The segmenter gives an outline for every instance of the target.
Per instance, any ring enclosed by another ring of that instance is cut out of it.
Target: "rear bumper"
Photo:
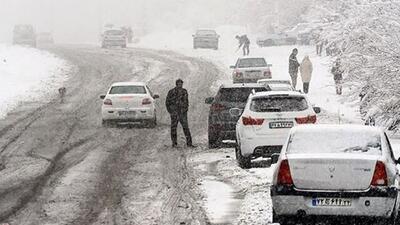
[[[194,40],[193,43],[194,47],[199,48],[217,48],[219,43],[218,39],[214,40]]]
[[[283,146],[286,141],[288,134],[286,133],[283,133],[279,134],[273,134],[260,136],[260,135],[255,136],[251,138],[246,138],[244,137],[240,139],[240,146],[242,155],[246,157],[251,156],[249,155],[258,156],[270,157],[274,154],[280,154],[281,150],[282,145]],[[263,155],[259,155],[258,151],[262,151]]]
[[[126,45],[126,41],[124,40],[104,40],[102,43],[103,47],[104,45],[109,46],[119,46]]]
[[[322,215],[323,216],[350,216],[373,217],[383,217],[387,218],[391,216],[395,205],[398,190],[395,188],[372,188],[366,191],[358,192],[321,192],[299,191],[292,187],[287,188],[272,186],[271,189],[271,194],[273,205],[273,209],[276,215],[283,215],[290,216],[302,214],[308,216]],[[350,199],[352,203],[351,206],[345,207],[319,206],[313,206],[312,201],[315,198],[341,198]]]
[[[155,117],[154,109],[150,108],[141,108],[137,109],[128,109],[130,110],[124,109],[102,109],[102,119],[104,120],[108,120],[124,122],[128,122],[133,121],[131,122],[154,119],[153,118]],[[121,110],[122,111],[132,111],[136,112],[134,114],[126,115],[120,115]]]

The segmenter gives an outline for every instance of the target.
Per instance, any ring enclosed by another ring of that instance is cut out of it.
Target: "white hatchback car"
[[[112,122],[141,122],[146,124],[151,127],[155,127],[157,122],[156,115],[155,99],[159,98],[158,94],[154,96],[146,84],[142,82],[119,82],[111,85],[106,95],[101,95],[100,98],[103,99],[102,110],[102,121],[103,125],[108,125]]]
[[[243,114],[240,109],[231,109],[230,113],[233,116],[241,115],[236,125],[236,157],[241,168],[251,168],[251,159],[261,157],[271,157],[275,154],[279,155],[288,135],[290,129],[294,126],[301,124],[316,123],[317,119],[316,114],[320,112],[320,108],[312,106],[305,95],[298,92],[290,91],[284,91],[280,92],[260,92],[251,94],[248,99]]]
[[[245,56],[247,57],[238,58],[238,59],[235,65],[230,67],[233,71],[232,75],[233,81],[233,83],[255,83],[260,79],[268,79],[272,78],[271,68],[272,66],[271,64],[267,64],[265,58],[261,57],[249,57]]]
[[[366,218],[370,221],[362,224],[398,224],[397,219],[399,199],[399,173],[396,166],[400,161],[395,159],[389,140],[385,132],[376,127],[356,125],[314,125],[312,126],[299,126],[292,129],[275,168],[271,190],[271,194],[273,205],[273,222],[284,224],[302,222],[298,220],[316,219],[339,218],[343,221],[350,218]]]

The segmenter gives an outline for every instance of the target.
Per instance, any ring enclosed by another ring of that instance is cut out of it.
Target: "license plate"
[[[352,200],[350,199],[338,198],[313,198],[312,201],[312,206],[317,207],[351,207],[352,203]]]
[[[294,122],[271,122],[270,121],[269,126],[271,129],[288,128],[292,128],[294,124],[292,123]]]
[[[131,116],[136,114],[136,111],[120,111],[117,113],[121,116]]]

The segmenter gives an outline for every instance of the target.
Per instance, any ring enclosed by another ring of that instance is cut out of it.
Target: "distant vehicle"
[[[114,122],[140,122],[150,127],[154,127],[157,125],[155,99],[160,97],[153,94],[144,82],[119,82],[111,85],[106,95],[101,95],[100,98],[103,99],[102,110],[102,125],[107,126]]]
[[[396,166],[400,161],[395,159],[392,147],[388,138],[384,131],[375,127],[356,125],[308,125],[293,128],[279,158],[273,159],[273,163],[277,162],[274,173],[271,191],[273,214],[273,223],[288,224],[303,224],[302,220],[306,221],[310,218],[336,218],[344,224],[353,224],[353,220],[346,222],[348,218],[355,217],[360,221],[369,219],[358,224],[399,224],[398,214],[399,204],[399,172]],[[319,224],[319,220],[312,223]]]
[[[258,85],[259,84],[265,85],[269,87],[271,91],[296,91],[293,87],[291,83],[291,81],[287,80],[266,79],[262,79],[257,81]]]
[[[127,46],[127,38],[125,32],[119,29],[112,29],[110,30],[106,30],[102,35],[102,48],[112,47],[113,46],[119,46],[123,48],[126,48]]]
[[[37,43],[40,44],[54,44],[54,40],[52,34],[49,32],[40,32],[42,33],[38,33],[37,38]]]
[[[32,47],[36,47],[36,33],[34,27],[31,25],[16,25],[15,27],[14,25],[13,36],[13,44],[18,45],[27,45]]]
[[[250,168],[252,159],[263,157],[270,158],[275,155],[279,155],[284,144],[288,136],[289,130],[293,127],[302,124],[313,124],[317,122],[317,118],[316,114],[320,112],[320,108],[312,106],[305,95],[298,92],[288,91],[279,92],[271,91],[269,92],[260,92],[250,95],[243,112],[238,108],[229,110],[232,116],[241,115],[236,125],[236,138],[237,142],[236,149],[236,157],[239,164],[242,168]]]
[[[235,65],[230,67],[233,71],[232,75],[233,79],[233,83],[255,83],[260,79],[268,79],[272,78],[271,68],[272,66],[271,64],[267,64],[265,58],[261,57],[241,57],[243,58],[238,58],[238,59]]]
[[[205,100],[205,103],[211,105],[210,107],[208,123],[208,143],[210,148],[219,148],[222,144],[223,140],[236,140],[235,128],[238,117],[232,117],[229,112],[230,108],[235,108],[244,109],[248,97],[252,91],[258,92],[263,91],[268,91],[269,89],[263,85],[255,84],[232,84],[230,85],[222,85],[219,89],[215,97],[210,97]]]
[[[197,29],[196,34],[193,35],[193,48],[195,49],[200,48],[204,48],[213,49],[217,50],[219,46],[219,37],[220,37],[216,32],[215,30],[198,30]]]
[[[258,38],[256,42],[259,47],[282,46],[283,45],[295,45],[297,42],[297,37],[295,36],[283,33],[278,33],[280,34],[272,34],[259,38]]]

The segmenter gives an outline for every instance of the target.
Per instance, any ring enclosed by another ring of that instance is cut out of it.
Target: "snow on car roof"
[[[304,94],[296,91],[271,91],[267,92],[258,92],[251,96],[254,97],[261,97],[265,96],[282,95],[299,96],[304,96]]]
[[[289,83],[290,85],[291,81],[290,80],[280,79],[261,79],[257,81],[258,83],[263,82],[269,82],[274,83],[278,82],[283,83]]]
[[[333,131],[337,130],[353,132],[359,132],[361,133],[366,132],[370,133],[371,132],[376,133],[380,133],[382,132],[382,128],[378,127],[361,125],[353,124],[317,124],[313,125],[303,125],[292,128],[291,133],[299,132],[318,133],[326,131]]]
[[[248,87],[252,88],[253,87],[265,87],[264,85],[255,83],[235,83],[233,84],[225,84],[221,85],[221,88],[233,88]]]
[[[117,83],[113,83],[112,86],[143,86],[147,85],[143,82],[115,82]]]
[[[237,58],[240,59],[256,59],[261,58],[266,59],[264,57],[260,56],[244,56]]]

